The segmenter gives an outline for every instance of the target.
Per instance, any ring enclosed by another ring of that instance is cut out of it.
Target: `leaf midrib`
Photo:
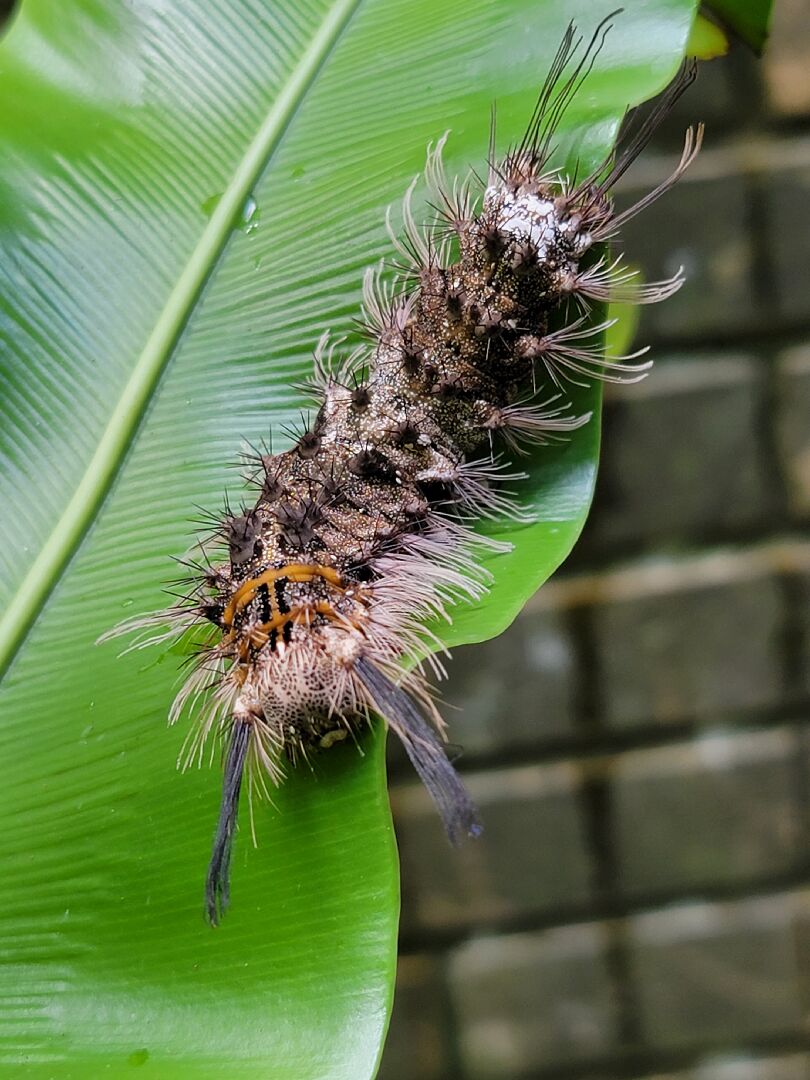
[[[237,165],[215,209],[169,295],[151,333],[140,354],[76,489],[0,619],[0,678],[5,674],[48,598],[99,513],[149,405],[209,277],[224,252],[238,214],[276,150],[289,123],[363,0],[337,0],[302,56]]]

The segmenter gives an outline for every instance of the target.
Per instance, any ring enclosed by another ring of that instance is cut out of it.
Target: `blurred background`
[[[507,633],[491,643],[457,650],[445,694],[453,736],[465,749],[459,764],[484,816],[486,836],[456,853],[448,848],[433,810],[398,756],[392,762],[395,814],[402,859],[402,951],[393,1020],[381,1080],[519,1080],[530,1077],[566,1080],[804,1080],[810,1076],[810,344],[810,13],[805,0],[777,0],[773,40],[762,62],[741,47],[702,68],[701,76],[622,189],[625,202],[671,170],[687,123],[707,121],[706,147],[685,181],[626,230],[625,253],[652,280],[685,265],[688,283],[676,298],[643,314],[638,339],[653,344],[657,368],[645,383],[608,394],[603,461],[593,513],[575,553]]]

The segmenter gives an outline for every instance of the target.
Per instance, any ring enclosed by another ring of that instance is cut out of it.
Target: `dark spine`
[[[230,894],[230,862],[234,835],[236,827],[243,774],[251,733],[251,725],[237,720],[233,726],[225,765],[220,810],[206,881],[205,894],[205,908],[207,919],[212,926],[218,925],[229,904]]]
[[[360,658],[355,665],[355,671],[369,693],[379,713],[398,734],[412,764],[435,804],[439,812],[449,839],[456,846],[467,836],[478,836],[482,830],[477,810],[454,768],[448,759],[435,731],[421,714],[408,694],[391,681],[379,668],[365,658]]]

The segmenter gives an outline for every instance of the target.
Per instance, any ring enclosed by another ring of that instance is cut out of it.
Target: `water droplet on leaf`
[[[249,235],[258,227],[260,219],[260,213],[258,205],[254,197],[249,195],[244,205],[240,218],[240,226],[245,233]]]

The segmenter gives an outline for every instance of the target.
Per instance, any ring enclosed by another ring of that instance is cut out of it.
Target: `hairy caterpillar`
[[[317,348],[312,389],[320,403],[315,421],[285,453],[256,453],[251,478],[259,489],[255,504],[215,520],[213,541],[228,548],[221,560],[203,544],[201,562],[191,563],[185,598],[169,609],[130,620],[112,633],[140,630],[137,647],[173,640],[202,623],[211,636],[171,708],[170,721],[202,702],[182,756],[186,764],[201,760],[210,733],[228,736],[222,799],[205,890],[206,917],[216,925],[229,901],[229,865],[243,777],[260,793],[283,779],[284,767],[357,732],[377,714],[396,732],[439,810],[451,842],[479,831],[476,811],[442,747],[444,728],[419,662],[429,643],[425,621],[461,599],[476,599],[486,590],[486,576],[474,560],[475,547],[487,543],[470,529],[471,518],[522,514],[502,485],[510,476],[495,447],[498,438],[507,452],[566,436],[591,418],[573,413],[564,396],[567,383],[643,378],[650,365],[639,353],[604,362],[597,339],[608,324],[589,322],[590,304],[617,298],[645,304],[664,299],[680,287],[682,276],[638,287],[619,259],[609,260],[603,247],[627,221],[670,187],[690,164],[701,145],[702,127],[688,130],[681,159],[671,177],[627,210],[615,213],[610,191],[644,147],[662,117],[695,75],[687,65],[643,124],[602,165],[585,178],[570,177],[550,165],[560,119],[587,77],[611,23],[608,16],[585,45],[570,26],[555,56],[522,140],[499,161],[491,139],[488,177],[479,206],[471,181],[448,183],[442,165],[443,138],[429,151],[425,174],[441,218],[434,227],[416,227],[411,208],[411,188],[403,201],[404,237],[394,240],[401,263],[395,285],[369,270],[364,283],[364,323],[370,343],[340,361],[325,339]]]

